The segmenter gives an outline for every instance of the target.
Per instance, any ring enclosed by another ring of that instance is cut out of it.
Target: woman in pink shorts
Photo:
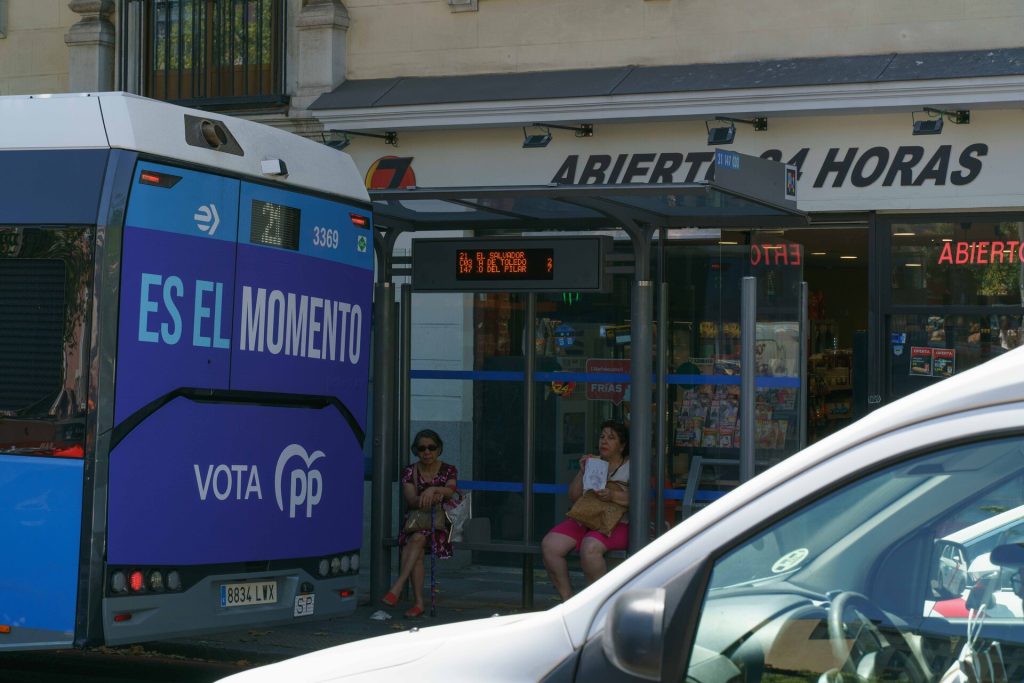
[[[573,594],[566,557],[573,549],[579,553],[581,567],[589,585],[608,572],[604,554],[609,550],[625,550],[628,544],[628,527],[625,514],[622,519],[607,536],[599,531],[591,530],[576,520],[567,518],[549,531],[542,541],[541,547],[544,564],[553,584],[563,601]],[[628,454],[629,438],[628,429],[623,423],[610,420],[603,423],[599,438],[599,457],[608,462],[608,480],[623,483],[623,488],[604,489],[594,492],[602,500],[611,500],[623,506],[628,506],[629,458]],[[585,455],[580,460],[580,469],[568,487],[570,502],[574,503],[583,493],[583,473],[586,460],[595,455]]]

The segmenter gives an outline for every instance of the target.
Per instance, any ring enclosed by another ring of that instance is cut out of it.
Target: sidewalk
[[[210,634],[198,637],[146,643],[146,649],[168,654],[222,661],[241,661],[262,664],[349,642],[409,629],[522,612],[521,602],[522,568],[474,565],[452,568],[439,561],[437,588],[435,596],[436,616],[430,617],[429,591],[425,597],[426,614],[410,621],[402,616],[411,604],[401,603],[395,609],[368,602],[369,573],[361,573],[359,587],[360,603],[352,616],[324,621],[299,621],[287,625]],[[557,605],[557,596],[543,569],[534,569],[534,612]],[[581,589],[584,584],[582,574],[571,572],[574,588]],[[386,620],[373,619],[383,615],[389,616]]]

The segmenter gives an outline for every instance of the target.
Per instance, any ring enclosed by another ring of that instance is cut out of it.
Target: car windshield
[[[848,563],[847,554],[855,547],[857,553],[872,557],[898,540],[931,523],[938,524],[937,515],[955,506],[968,505],[962,513],[954,514],[947,524],[967,523],[972,517],[980,519],[1006,509],[1007,499],[972,505],[969,500],[1002,480],[1024,472],[1024,460],[1019,443],[998,441],[945,451],[923,460],[914,460],[878,473],[840,490],[788,517],[722,558],[715,566],[712,585],[717,588],[764,580],[777,581],[782,579],[807,588],[825,591],[831,588]],[[1006,468],[993,466],[995,462],[1005,463]],[[841,556],[845,558],[841,563],[834,560]]]
[[[1000,639],[1002,656],[1024,657],[1024,621],[1021,617],[1021,599],[1013,593],[1010,577],[1016,570],[993,568],[968,576],[968,546],[972,527],[987,538],[1001,522],[983,523],[1024,505],[1024,439],[1015,437],[959,446],[923,455],[836,488],[815,502],[789,514],[721,556],[713,565],[688,676],[697,683],[722,683],[737,671],[781,674],[806,680],[849,669],[865,678],[908,677],[916,682],[939,679],[963,654],[968,621]],[[974,639],[972,657],[979,658],[977,647],[991,648],[991,641]]]

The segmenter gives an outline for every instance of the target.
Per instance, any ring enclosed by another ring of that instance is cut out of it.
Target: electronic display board
[[[412,286],[415,291],[451,292],[462,291],[532,291],[539,292],[586,291],[590,292],[607,291],[608,277],[604,264],[605,255],[612,245],[608,236],[584,236],[580,237],[528,237],[417,239],[412,241]]]

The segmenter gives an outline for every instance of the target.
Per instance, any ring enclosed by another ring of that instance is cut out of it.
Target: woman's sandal
[[[424,609],[418,606],[414,606],[408,610],[404,613],[404,617],[409,619],[416,618],[420,616],[424,613]]]
[[[380,599],[386,605],[390,607],[395,607],[398,603],[398,598],[396,595],[389,591]]]

